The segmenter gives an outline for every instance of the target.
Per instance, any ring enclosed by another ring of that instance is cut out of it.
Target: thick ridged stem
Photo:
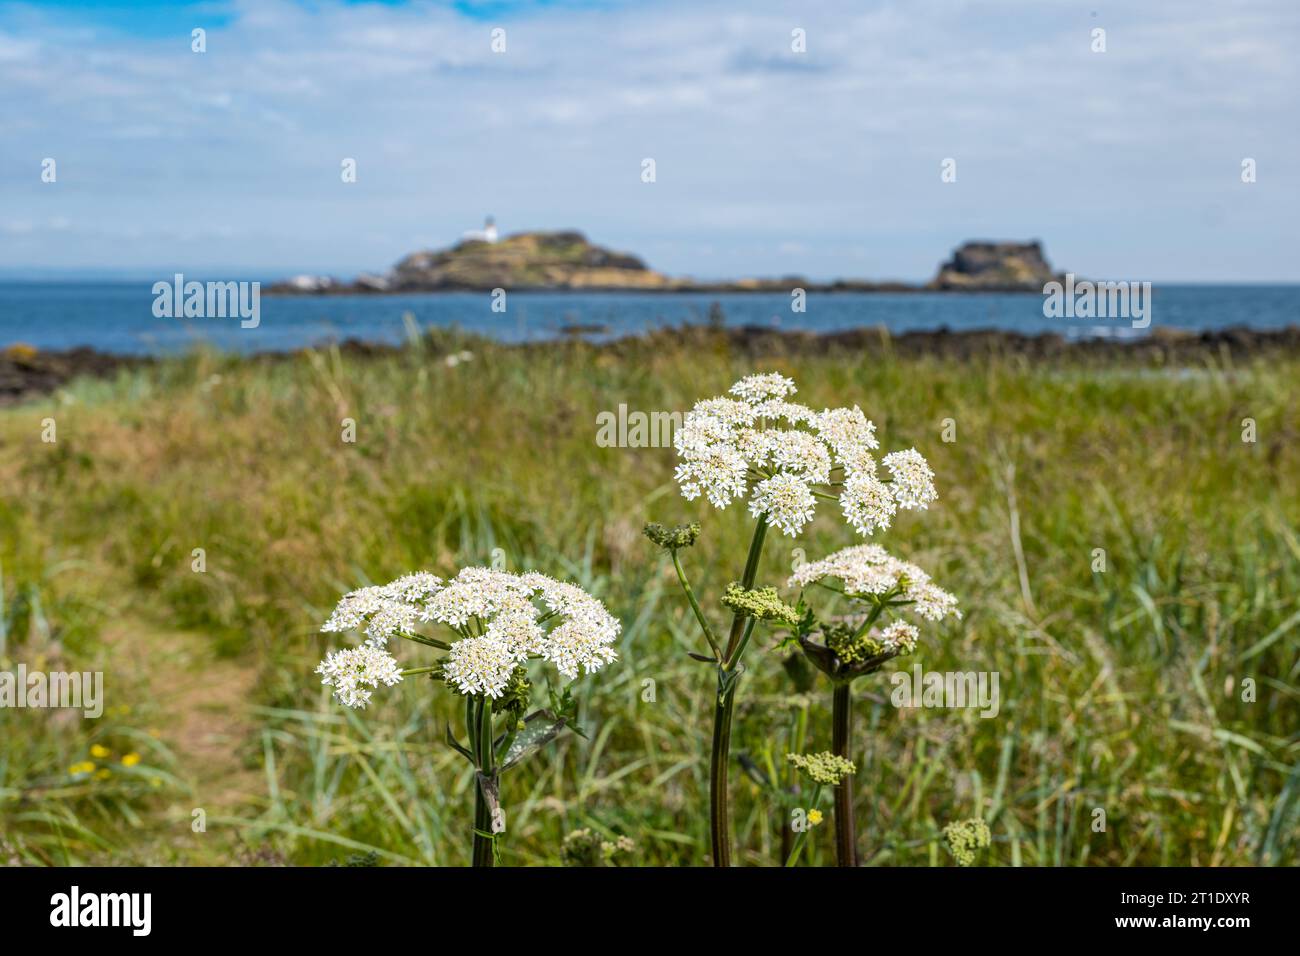
[[[838,867],[857,867],[856,834],[853,800],[854,775],[847,775],[835,788],[835,824],[837,859]],[[838,682],[833,686],[832,749],[835,754],[847,760],[851,760],[851,707],[850,686],[849,682]]]
[[[491,702],[481,699],[475,699],[472,709],[470,734],[477,770],[484,776],[495,782],[494,756],[492,749],[491,726]],[[495,861],[492,835],[494,822],[487,798],[476,773],[474,786],[475,792],[475,808],[472,861],[474,867],[494,867]]]
[[[738,612],[734,618],[719,673],[710,762],[710,817],[713,864],[719,867],[730,866],[730,828],[728,782],[729,754],[733,712],[738,675],[736,669],[747,643],[745,639],[751,632],[753,621]],[[751,589],[756,576],[767,527],[767,519],[765,515],[759,517],[751,543],[741,584],[746,590]]]

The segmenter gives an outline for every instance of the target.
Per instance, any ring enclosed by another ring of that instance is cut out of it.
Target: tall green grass
[[[439,689],[410,679],[358,715],[331,703],[310,671],[328,645],[316,631],[341,592],[422,567],[441,573],[493,559],[570,578],[597,593],[625,623],[620,664],[577,684],[587,740],[571,735],[505,779],[507,863],[556,864],[564,834],[580,826],[635,839],[640,863],[707,862],[707,734],[714,675],[686,654],[700,647],[667,569],[638,531],[646,520],[703,522],[704,538],[687,557],[698,591],[715,596],[739,571],[750,528],[740,506],[721,514],[677,495],[672,448],[598,448],[596,414],[608,410],[684,410],[750,371],[776,369],[795,377],[808,405],[861,404],[888,448],[917,446],[936,470],[942,499],[929,513],[904,516],[878,541],[925,566],[963,602],[964,622],[927,635],[910,668],[999,671],[1002,712],[987,721],[970,711],[900,710],[889,705],[887,673],[858,682],[859,814],[864,859],[876,864],[947,864],[939,833],[949,820],[982,815],[995,834],[986,862],[1018,865],[1295,864],[1300,776],[1300,496],[1295,495],[1300,358],[1174,367],[1064,359],[1037,365],[1014,355],[967,361],[894,357],[885,342],[873,350],[749,355],[721,337],[702,333],[684,341],[667,335],[602,349],[578,343],[512,348],[439,337],[397,354],[365,358],[326,348],[283,360],[241,360],[202,352],[106,382],[88,382],[0,416],[6,458],[0,504],[6,602],[34,606],[6,561],[76,562],[76,575],[36,574],[43,614],[84,637],[84,654],[96,654],[93,630],[126,613],[191,631],[259,672],[258,734],[245,749],[261,772],[256,808],[213,825],[201,863],[235,858],[238,846],[267,844],[294,862],[322,863],[372,849],[386,862],[464,864],[471,779],[440,741],[460,708]],[[807,750],[828,747],[828,687],[796,693],[771,642],[748,657],[734,749],[751,773],[732,772],[739,863],[776,864],[794,804],[780,760],[805,726]],[[806,536],[770,540],[759,580],[782,584],[792,564],[856,540],[826,503]],[[94,826],[118,844],[168,838],[144,828]],[[825,827],[813,833],[804,864],[832,858]],[[24,765],[7,733],[9,787],[23,787]],[[39,420],[57,418],[58,445],[39,443]],[[442,356],[467,347],[475,358],[452,367]],[[1245,417],[1257,421],[1258,443],[1241,442]],[[192,549],[206,550],[207,573],[191,571]],[[343,418],[356,420],[357,443],[341,441]],[[957,441],[940,440],[945,418],[955,421]],[[1092,571],[1096,548],[1105,549],[1106,572]],[[3,826],[24,826],[0,803]],[[9,658],[28,652],[10,633]]]

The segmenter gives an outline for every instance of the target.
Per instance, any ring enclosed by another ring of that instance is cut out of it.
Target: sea
[[[1057,333],[1069,337],[1137,337],[1163,327],[1197,332],[1239,326],[1262,331],[1300,324],[1300,285],[1159,285],[1152,290],[1149,326],[1138,328],[1127,318],[1092,319],[1049,317],[1039,293],[808,293],[800,312],[789,295],[760,293],[508,293],[502,302],[487,291],[392,295],[260,296],[256,327],[238,318],[158,318],[152,282],[40,282],[0,281],[0,348],[22,343],[45,351],[85,346],[109,353],[157,355],[182,352],[202,344],[237,353],[287,351],[351,339],[396,344],[430,327],[450,327],[508,342],[538,341],[573,335],[599,340],[640,334],[657,328],[709,322],[822,332],[881,326],[896,334],[919,330],[1007,330],[1026,334]]]

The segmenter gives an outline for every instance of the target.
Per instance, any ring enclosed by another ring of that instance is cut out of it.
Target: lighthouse
[[[483,229],[466,231],[462,236],[463,240],[470,241],[481,241],[489,243],[496,243],[498,240],[498,231],[493,217],[489,215],[486,217]]]

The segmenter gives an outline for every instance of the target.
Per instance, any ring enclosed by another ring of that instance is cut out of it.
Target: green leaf
[[[446,743],[472,763],[474,759],[472,753],[458,742],[451,729],[449,723],[445,729],[445,735]]]
[[[504,756],[500,770],[504,771],[528,756],[534,753],[555,739],[568,722],[566,717],[557,717],[551,710],[539,710],[525,718],[523,728],[519,730]]]
[[[573,697],[569,687],[563,688],[562,693],[557,695],[552,687],[548,686],[548,693],[555,718],[561,720],[570,731],[585,739],[588,737],[586,733],[578,724],[577,719],[578,701]]]
[[[796,606],[796,611],[799,616],[799,621],[794,634],[799,638],[803,638],[814,632],[820,624],[814,609],[805,602],[803,591],[801,592]]]

